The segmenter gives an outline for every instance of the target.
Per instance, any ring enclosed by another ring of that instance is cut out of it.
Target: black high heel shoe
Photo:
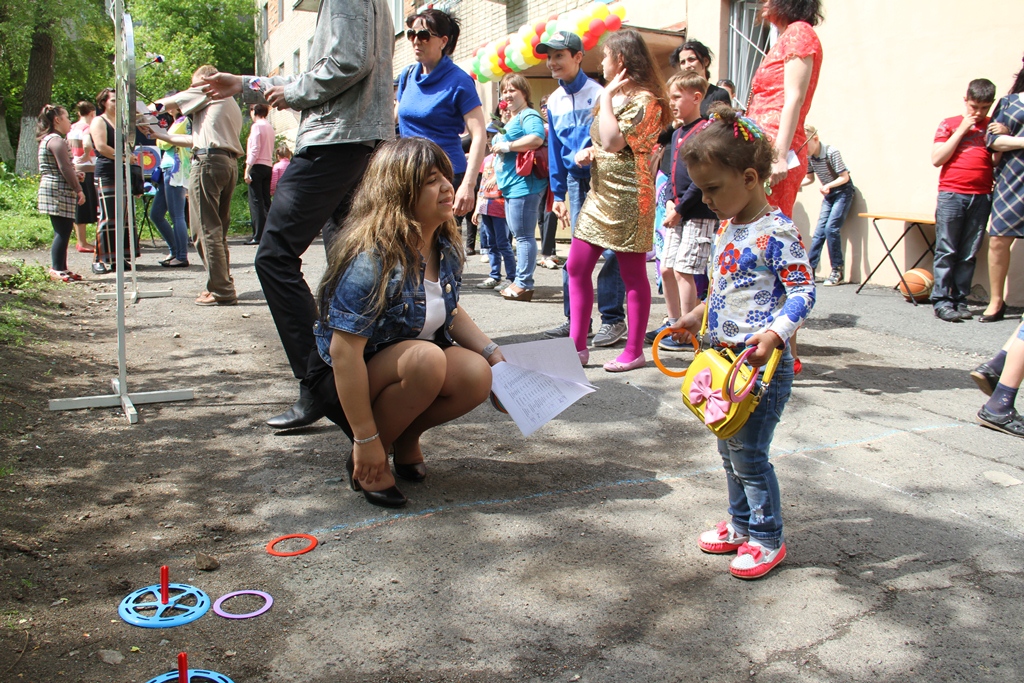
[[[424,481],[426,477],[427,472],[424,461],[418,463],[404,464],[394,463],[394,471],[396,475],[404,480],[417,483]]]
[[[402,507],[407,504],[408,500],[396,486],[380,491],[367,491],[362,488],[357,480],[353,477],[354,463],[351,452],[346,462],[346,467],[351,489],[354,491],[361,492],[366,500],[371,504],[383,507],[394,508]]]
[[[1002,321],[1005,316],[1007,308],[1005,301],[1004,301],[996,313],[987,315],[985,313],[977,318],[980,323],[986,323]]]

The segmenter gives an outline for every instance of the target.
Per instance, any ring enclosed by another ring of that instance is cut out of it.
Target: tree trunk
[[[39,112],[51,99],[54,74],[55,49],[53,39],[49,32],[51,25],[38,25],[33,36],[23,100],[23,111],[16,163],[16,173],[38,173],[37,143],[34,133]]]
[[[4,97],[0,96],[0,160],[9,164],[15,161],[15,154],[10,142],[9,133],[6,122],[6,105]]]

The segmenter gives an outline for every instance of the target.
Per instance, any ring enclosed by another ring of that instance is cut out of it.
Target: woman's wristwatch
[[[489,359],[493,352],[499,348],[498,344],[492,341],[488,344],[482,349],[481,354],[485,359]]]

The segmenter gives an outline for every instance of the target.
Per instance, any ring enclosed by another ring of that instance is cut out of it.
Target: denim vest
[[[325,363],[331,365],[330,346],[334,329],[367,338],[363,358],[368,358],[385,347],[399,341],[416,339],[422,330],[426,319],[426,300],[422,277],[425,266],[421,266],[420,282],[404,281],[404,272],[401,266],[396,266],[388,276],[385,309],[379,314],[373,310],[371,297],[374,286],[381,279],[381,264],[373,253],[363,252],[355,258],[340,278],[326,314],[314,324],[314,331],[318,350]],[[438,242],[440,254],[439,280],[446,312],[445,321],[435,337],[435,341],[443,346],[454,345],[450,333],[457,310],[462,274],[461,264],[456,249],[439,235]]]

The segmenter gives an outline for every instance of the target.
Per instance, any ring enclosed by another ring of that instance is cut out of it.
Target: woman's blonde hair
[[[370,296],[371,310],[377,315],[382,314],[387,302],[388,274],[397,266],[402,268],[405,283],[412,280],[418,283],[421,276],[421,257],[418,247],[422,237],[422,228],[415,216],[415,208],[424,185],[435,167],[450,183],[453,179],[452,166],[445,152],[434,142],[421,138],[401,138],[382,144],[374,153],[354,197],[351,210],[328,256],[328,267],[321,282],[317,296],[322,318],[326,318],[330,303],[341,277],[358,255],[365,252],[371,254],[382,268]],[[441,225],[435,234],[452,244],[461,264],[464,260],[461,233],[453,217]]]

